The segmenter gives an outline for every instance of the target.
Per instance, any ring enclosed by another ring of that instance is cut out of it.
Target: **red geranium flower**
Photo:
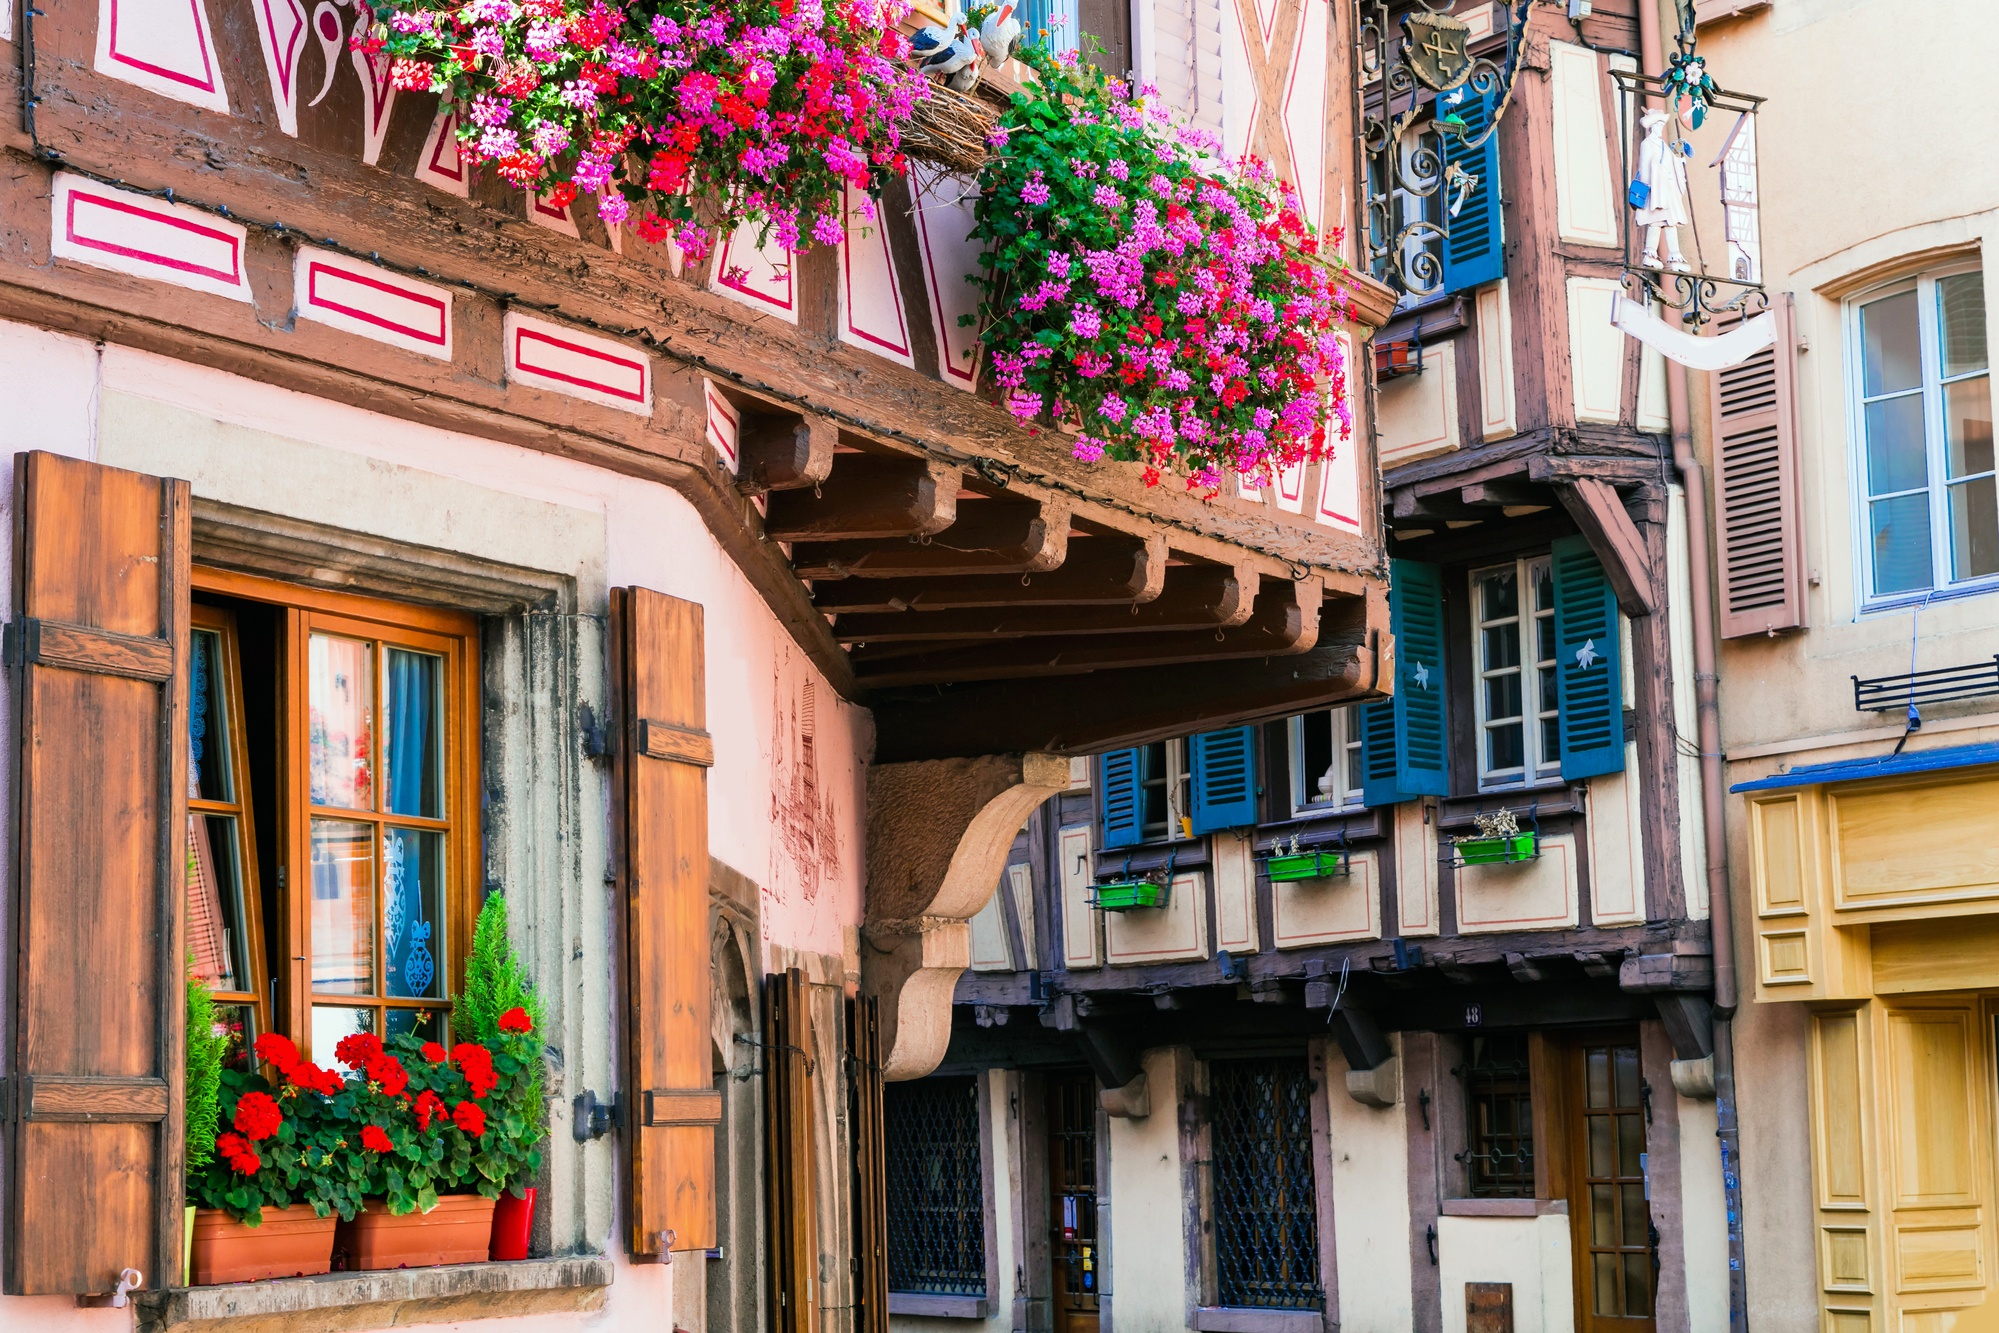
[[[378,1126],[371,1124],[363,1126],[361,1133],[361,1144],[365,1149],[378,1153],[388,1153],[394,1150],[393,1142],[385,1131]]]
[[[530,1017],[522,1007],[514,1007],[502,1014],[496,1023],[501,1031],[526,1033],[532,1030],[532,1023]]]
[[[245,1093],[239,1098],[232,1119],[233,1127],[252,1141],[264,1140],[275,1134],[284,1121],[277,1102],[265,1093],[253,1091]]]
[[[448,1059],[448,1053],[442,1045],[433,1041],[424,1043],[421,1049],[421,1053],[426,1060],[432,1063],[442,1063]]]
[[[452,1052],[454,1061],[466,1079],[474,1098],[482,1098],[497,1085],[497,1077],[493,1069],[491,1053],[478,1044],[466,1042],[455,1045]]]
[[[287,1037],[275,1032],[264,1034],[257,1039],[254,1046],[255,1053],[261,1059],[275,1066],[281,1074],[289,1076],[300,1061],[300,1054],[295,1044]]]
[[[460,1102],[452,1109],[452,1119],[459,1129],[474,1137],[482,1137],[486,1129],[486,1117],[483,1109],[471,1102]]]
[[[371,1060],[381,1056],[383,1049],[380,1039],[372,1033],[363,1032],[350,1035],[340,1040],[336,1046],[336,1058],[350,1069],[361,1070]]]
[[[368,1081],[379,1086],[381,1091],[391,1097],[401,1096],[406,1089],[409,1079],[407,1071],[395,1057],[384,1054],[371,1059],[366,1064],[365,1073]]]
[[[261,1159],[252,1146],[243,1138],[235,1134],[224,1133],[217,1138],[216,1151],[237,1173],[247,1175],[254,1174],[261,1168]]]
[[[293,1086],[331,1096],[336,1095],[344,1089],[346,1080],[336,1071],[323,1069],[311,1062],[300,1062],[289,1073],[289,1079]]]
[[[443,1101],[433,1091],[425,1090],[418,1095],[412,1108],[417,1118],[419,1131],[428,1130],[433,1119],[441,1117],[446,1113]]]

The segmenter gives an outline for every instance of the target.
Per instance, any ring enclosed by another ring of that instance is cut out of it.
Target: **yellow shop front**
[[[1822,1329],[1829,1333],[1986,1333],[1999,1328],[1993,1276],[1999,1271],[1999,1068],[1995,1068],[1995,1019],[1999,1019],[1999,743],[1808,766],[1733,787],[1746,803],[1754,913],[1753,948],[1758,1003],[1805,1003],[1812,1161],[1812,1198]]]

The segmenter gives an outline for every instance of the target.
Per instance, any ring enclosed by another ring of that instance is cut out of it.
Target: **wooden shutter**
[[[1224,829],[1248,826],[1257,823],[1254,729],[1246,726],[1199,734],[1189,738],[1192,832],[1197,835]]]
[[[624,897],[624,970],[627,986],[625,1087],[630,1243],[633,1254],[662,1257],[667,1250],[704,1250],[715,1246],[714,1128],[721,1118],[721,1097],[712,1085],[711,982],[708,887],[707,770],[713,747],[705,729],[703,608],[643,588],[614,589],[612,601],[614,665],[622,730],[616,765],[620,881]]]
[[[1554,540],[1552,547],[1561,776],[1568,781],[1625,770],[1621,641],[1616,596],[1588,539],[1579,535]]]
[[[1435,564],[1400,559],[1391,561],[1390,617],[1397,665],[1395,721],[1396,787],[1405,797],[1449,794],[1447,716],[1442,580]]]
[[[1392,698],[1361,705],[1363,783],[1363,803],[1369,807],[1393,805],[1407,798],[1397,787],[1396,700]]]
[[[855,1190],[855,1247],[857,1315],[855,1323],[856,1333],[889,1333],[886,1237],[886,1166],[882,1063],[877,1000],[864,996],[848,1001],[853,1078],[852,1087],[856,1173]]]
[[[1104,830],[1102,847],[1107,850],[1142,842],[1142,815],[1140,786],[1141,750],[1134,748],[1105,753],[1101,759],[1100,795]]]
[[[19,737],[14,766],[15,1028],[6,1238],[6,1292],[18,1295],[108,1292],[129,1266],[153,1289],[179,1283],[182,1227],[183,915],[188,733],[182,692],[188,661],[190,502],[187,484],[38,452],[16,458],[15,613],[5,637]]]
[[[1449,234],[1443,245],[1443,291],[1448,294],[1498,280],[1504,273],[1498,134],[1494,133],[1475,149],[1465,141],[1476,141],[1492,123],[1498,93],[1475,94],[1468,85],[1438,96],[1436,116],[1458,115],[1465,123],[1466,139],[1447,133],[1439,134],[1447,179],[1440,189],[1441,207],[1446,214]],[[1449,184],[1453,165],[1476,179],[1454,214],[1449,211],[1460,192]]]
[[[795,968],[766,979],[765,999],[766,1185],[770,1234],[766,1270],[772,1333],[819,1333],[817,1307],[819,1260],[816,1223],[816,1172],[813,1132],[816,1072],[809,992],[802,970]]]
[[[1775,344],[1742,364],[1712,374],[1710,395],[1712,440],[1715,454],[1721,599],[1720,632],[1727,639],[1806,627],[1804,551],[1801,522],[1800,444],[1796,414],[1794,312],[1789,294],[1782,294],[1770,303],[1778,323]]]

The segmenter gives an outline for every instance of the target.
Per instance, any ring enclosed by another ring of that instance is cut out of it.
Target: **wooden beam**
[[[1365,598],[1335,599],[1322,606],[1317,644],[1310,651],[1293,655],[1097,671],[1083,690],[1042,680],[1005,680],[873,693],[868,699],[876,721],[877,761],[984,754],[1022,747],[1075,755],[1229,726],[1258,723],[1347,702],[1380,697],[1379,683],[1394,674],[1384,589]]]
[[[1018,639],[996,644],[956,646],[928,653],[910,654],[859,648],[849,653],[864,688],[1079,674],[1105,669],[1302,653],[1312,649],[1319,631],[1322,584],[1310,579],[1267,587],[1257,599],[1249,619],[1235,628],[1109,636],[1097,635]]]
[[[832,467],[839,432],[834,421],[814,413],[799,414],[747,410],[742,414],[739,489],[751,494],[816,486],[825,481]]]
[[[883,644],[931,641],[1098,635],[1112,636],[1173,630],[1234,628],[1251,619],[1261,581],[1253,568],[1245,565],[1234,568],[1214,566],[1175,566],[1169,571],[1164,592],[1152,601],[1125,606],[1015,607],[841,615],[833,625],[834,638],[843,643]]]
[[[955,523],[923,542],[905,539],[801,543],[793,552],[793,565],[800,578],[816,579],[925,577],[962,575],[1038,573],[1057,569],[1066,558],[1070,534],[1070,506],[1054,497],[1039,503],[979,499],[960,502]]]
[[[813,491],[795,490],[772,494],[764,531],[774,541],[825,541],[930,535],[948,528],[955,519],[960,472],[953,464],[900,455],[851,453],[838,455],[829,476]]]
[[[978,575],[935,579],[850,579],[818,583],[813,591],[815,605],[823,612],[847,614],[915,609],[930,611],[980,607],[1129,605],[1157,599],[1164,587],[1168,555],[1165,539],[1156,533],[1144,539],[1120,536],[1071,537],[1066,561],[1057,569],[1041,574]]]
[[[1626,616],[1648,617],[1658,606],[1654,577],[1646,546],[1612,486],[1592,477],[1581,477],[1557,486],[1555,493],[1588,540],[1602,564]]]
[[[1494,516],[1489,511],[1475,508],[1459,499],[1455,492],[1447,491],[1434,494],[1420,494],[1412,490],[1398,490],[1392,493],[1392,510],[1395,521],[1428,520],[1451,521],[1469,519],[1488,519]]]
[[[1519,481],[1495,479],[1461,486],[1458,493],[1459,502],[1467,506],[1502,507],[1529,505],[1548,506],[1551,497],[1541,490]]]
[[[1621,486],[1664,482],[1667,465],[1659,459],[1651,457],[1622,456],[1543,455],[1527,459],[1527,476],[1536,483],[1559,484],[1580,479],[1594,479]]]

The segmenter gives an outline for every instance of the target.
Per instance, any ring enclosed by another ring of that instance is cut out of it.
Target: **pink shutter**
[[[1799,444],[1795,394],[1795,328],[1791,296],[1782,293],[1771,301],[1779,325],[1774,346],[1738,366],[1714,373],[1710,386],[1712,437],[1715,456],[1721,596],[1721,635],[1729,639],[1804,628],[1806,620]]]

